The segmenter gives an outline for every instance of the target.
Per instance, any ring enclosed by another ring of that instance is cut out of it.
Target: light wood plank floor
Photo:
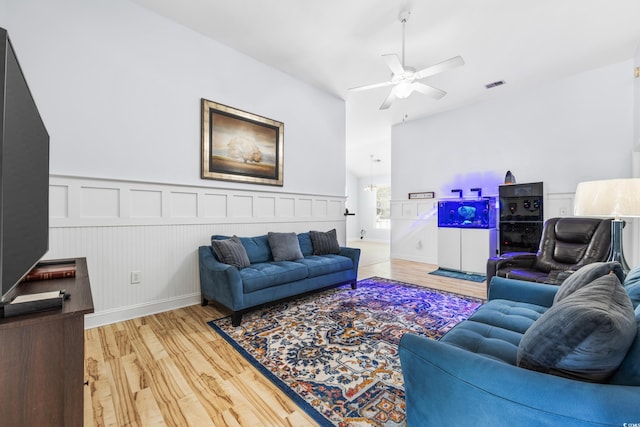
[[[205,323],[210,320],[220,317],[224,314],[212,306],[203,307],[196,305],[185,308],[87,330],[85,334],[85,375],[89,385],[85,389],[84,410],[85,426],[312,426],[316,424],[283,393],[264,377]],[[399,260],[388,260],[363,266],[359,269],[359,278],[378,276],[482,298],[485,296],[485,283],[476,283],[429,275],[437,266]]]

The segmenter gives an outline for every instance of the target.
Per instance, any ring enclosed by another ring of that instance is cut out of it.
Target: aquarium
[[[438,203],[438,227],[464,228],[473,228],[490,229],[496,227],[496,214],[495,210],[496,202],[496,197],[484,197],[473,199],[462,199],[440,200]]]

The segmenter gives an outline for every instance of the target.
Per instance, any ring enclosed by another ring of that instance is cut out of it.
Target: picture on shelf
[[[202,99],[202,178],[280,186],[283,186],[283,149],[284,123],[263,117],[204,99]]]
[[[409,199],[431,199],[435,198],[435,192],[419,192],[417,193],[409,193],[408,196]]]

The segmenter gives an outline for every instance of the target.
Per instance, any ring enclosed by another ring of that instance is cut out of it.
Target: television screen
[[[0,269],[2,284],[2,301],[6,303],[11,297],[12,289],[48,250],[49,166],[49,136],[41,118],[5,29],[0,29],[0,106]]]

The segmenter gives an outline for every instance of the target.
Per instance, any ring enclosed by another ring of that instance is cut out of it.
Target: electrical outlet
[[[568,209],[565,207],[561,207],[559,210],[559,214],[562,216],[566,216],[568,213]]]
[[[131,284],[137,284],[141,283],[141,272],[139,271],[132,271],[131,274]]]

